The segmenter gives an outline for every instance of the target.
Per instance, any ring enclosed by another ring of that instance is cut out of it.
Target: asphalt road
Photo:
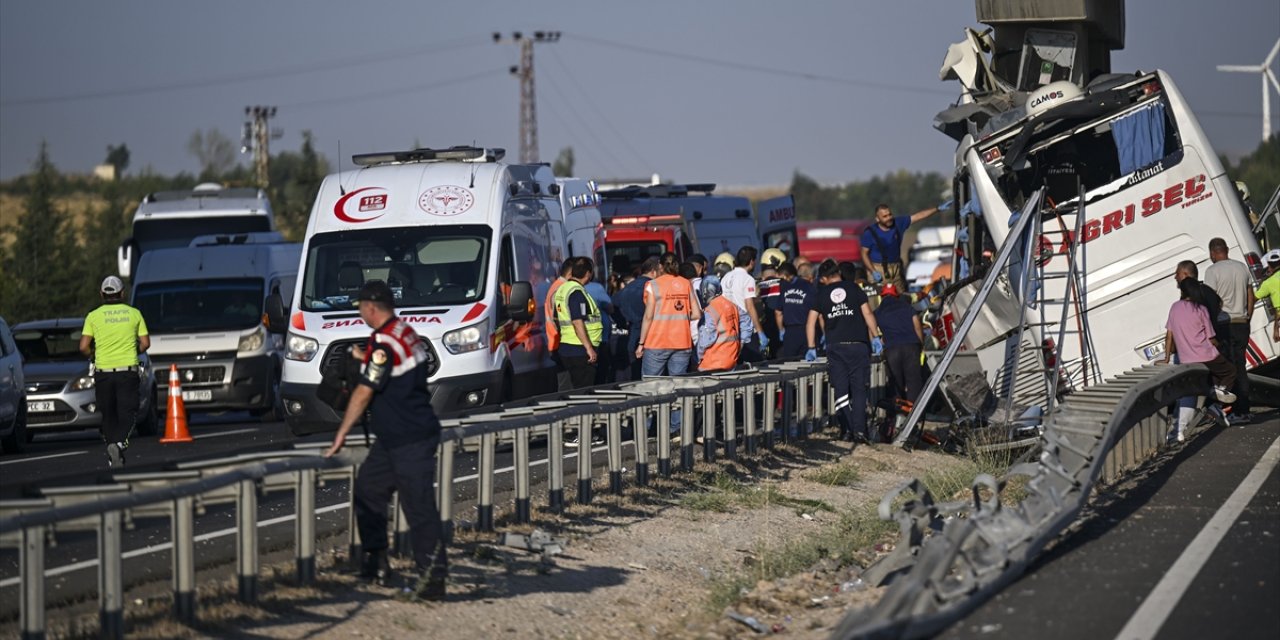
[[[1174,452],[1142,482],[1099,509],[1083,527],[1044,556],[1019,580],[942,634],[941,638],[1105,638],[1280,639],[1280,470],[1280,413],[1272,410],[1251,426],[1224,428],[1213,427]]]

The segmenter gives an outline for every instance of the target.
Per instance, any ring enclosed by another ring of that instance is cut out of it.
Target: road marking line
[[[8,465],[26,462],[45,460],[61,457],[86,454],[88,451],[75,451],[71,452],[58,453],[36,457],[32,457],[0,462],[0,466]]]
[[[258,429],[249,428],[247,429],[243,429],[228,431],[223,431],[212,433],[197,435],[193,436],[193,439],[197,440],[201,439],[227,436],[258,431]]]
[[[1116,637],[1119,640],[1145,640],[1154,638],[1203,566],[1245,508],[1280,461],[1280,438],[1276,438],[1260,460],[1170,568]]]

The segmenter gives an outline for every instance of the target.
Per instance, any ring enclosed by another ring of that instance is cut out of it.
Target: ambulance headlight
[[[238,353],[250,353],[260,350],[263,346],[266,334],[265,329],[261,324],[253,332],[246,335],[242,335],[239,340],[238,349]]]
[[[289,332],[286,341],[286,352],[285,357],[290,360],[301,361],[305,362],[312,360],[318,351],[318,340]]]
[[[459,354],[483,349],[486,345],[485,332],[488,323],[487,320],[476,324],[445,333],[441,339],[445,347],[451,354]]]

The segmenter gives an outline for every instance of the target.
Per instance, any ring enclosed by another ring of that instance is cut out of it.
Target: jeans
[[[397,491],[410,527],[410,545],[418,570],[438,576],[447,575],[447,552],[443,526],[437,505],[434,484],[436,477],[436,438],[394,447],[387,447],[382,440],[375,440],[364,463],[359,468],[355,481],[354,504],[361,543],[365,551],[379,551],[388,548],[387,526],[389,499]]]
[[[663,375],[664,368],[667,376],[687,374],[691,358],[691,351],[687,349],[650,349],[646,348],[642,354],[642,375],[647,377]]]
[[[98,410],[102,417],[101,434],[107,442],[127,442],[134,427],[139,406],[139,393],[140,379],[137,371],[105,372],[98,371],[95,375],[95,398]]]

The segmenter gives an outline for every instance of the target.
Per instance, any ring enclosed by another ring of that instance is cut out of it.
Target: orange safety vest
[[[734,303],[723,296],[717,296],[704,308],[704,322],[712,323],[716,330],[716,340],[704,350],[704,354],[697,370],[702,371],[730,370],[737,366],[740,350],[739,311]]]
[[[655,304],[656,308],[650,323],[648,332],[644,339],[644,347],[650,349],[691,349],[693,344],[689,325],[692,301],[692,288],[690,282],[682,277],[667,274],[650,281],[646,286],[646,304]],[[649,295],[651,291],[652,301]]]
[[[544,325],[547,337],[547,347],[548,351],[556,351],[560,345],[561,339],[559,328],[555,320],[555,311],[554,302],[556,290],[568,280],[558,277],[550,286],[543,304],[544,316]]]

